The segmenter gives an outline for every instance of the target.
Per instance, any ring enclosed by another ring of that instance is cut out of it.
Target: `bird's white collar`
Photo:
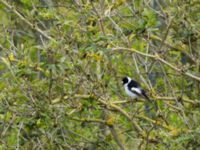
[[[131,79],[132,78],[128,77],[127,76],[128,82],[127,84],[130,83]]]

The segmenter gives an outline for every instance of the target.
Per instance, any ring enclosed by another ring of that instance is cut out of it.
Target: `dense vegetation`
[[[86,149],[90,150],[141,149],[200,149],[200,37],[200,5],[198,0],[126,0],[101,0],[97,1],[91,0],[36,0],[32,1],[26,0],[0,0],[0,126],[0,150],[9,149],[68,149],[75,150]],[[138,80],[147,92],[148,96],[158,105],[158,110],[151,109],[152,116],[144,111],[144,104],[153,105],[141,99],[133,100],[126,96],[120,79],[127,75]]]

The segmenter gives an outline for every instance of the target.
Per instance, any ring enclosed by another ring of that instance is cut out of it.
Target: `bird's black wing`
[[[147,96],[144,90],[140,87],[139,83],[135,82],[137,81],[132,80],[131,81],[128,86],[132,88],[130,88],[131,91],[139,96],[141,96],[147,100],[151,101],[150,100],[148,96]]]
[[[139,82],[138,84],[135,80],[131,80],[129,84],[128,85],[128,89],[135,94],[139,96],[141,96],[142,92],[141,88],[139,84]]]
[[[139,82],[138,84],[135,80],[131,80],[129,84],[128,85],[128,89],[133,92],[133,93],[146,99],[146,100],[151,101],[147,95],[146,95],[145,91],[141,88]]]
[[[135,80],[131,80],[129,84],[128,85],[128,86],[130,89],[134,87],[135,88],[136,88],[140,87],[139,82],[138,84]]]

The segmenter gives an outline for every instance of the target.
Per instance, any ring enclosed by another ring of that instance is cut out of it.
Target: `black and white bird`
[[[151,101],[148,97],[145,92],[141,87],[139,83],[138,83],[134,80],[129,77],[125,76],[127,77],[125,77],[122,79],[126,94],[132,98],[133,99],[137,99],[135,98],[141,97],[145,99],[146,100]]]
[[[129,77],[128,78],[127,76],[122,79],[126,94],[132,98],[133,99],[135,99],[141,97],[146,100],[148,101],[145,101],[145,111],[150,118],[151,116],[151,118],[157,115],[158,107],[156,101],[152,101],[146,94],[145,92],[141,87],[139,83]],[[150,108],[149,104],[154,104],[152,105],[154,106]],[[152,110],[153,107],[154,108],[155,112],[149,111]],[[164,117],[162,116],[161,116],[162,118]]]

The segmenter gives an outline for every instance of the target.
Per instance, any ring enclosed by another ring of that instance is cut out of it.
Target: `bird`
[[[136,81],[127,76],[125,77],[123,77],[122,80],[125,90],[126,94],[132,98],[133,99],[137,99],[135,98],[141,97],[145,99],[146,100],[151,101],[147,95],[146,95],[145,91],[141,88],[140,84]]]
[[[145,92],[137,81],[134,80],[127,76],[125,77],[123,77],[122,80],[125,90],[126,94],[132,98],[132,99],[136,99],[140,97],[143,97],[141,98],[145,99],[145,104],[144,102],[145,107],[143,108],[145,108],[145,112],[148,116],[148,117],[152,118],[157,115],[155,113],[151,111],[152,107],[150,107],[151,103],[153,104],[153,108],[157,113],[158,107],[156,102],[151,100],[146,94]]]
[[[126,94],[132,98],[132,99],[136,99],[140,97],[141,97],[146,100],[148,101],[145,101],[145,113],[146,113],[148,117],[156,119],[154,118],[157,116],[159,116],[161,118],[168,124],[168,122],[166,122],[166,120],[162,114],[160,114],[157,103],[155,102],[157,101],[152,101],[146,94],[145,92],[137,81],[134,80],[127,76],[125,77],[123,77],[122,80],[125,90]],[[154,106],[150,108],[149,106],[151,102],[153,105]],[[153,113],[152,108],[154,109],[154,111]]]

